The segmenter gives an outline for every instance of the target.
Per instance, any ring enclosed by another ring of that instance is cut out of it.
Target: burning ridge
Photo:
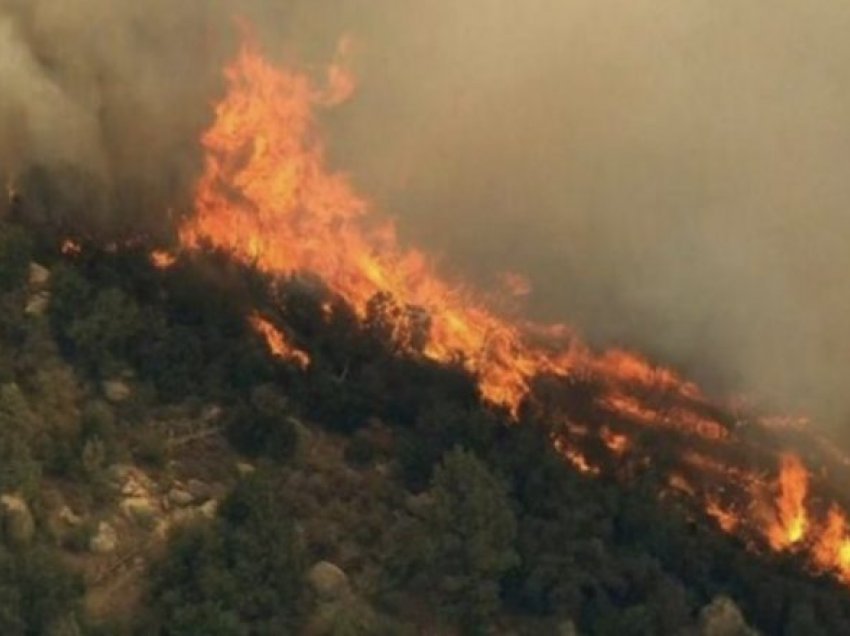
[[[648,468],[666,474],[669,487],[661,494],[683,501],[695,512],[713,519],[721,530],[735,534],[754,550],[798,552],[812,571],[829,573],[850,585],[850,529],[841,501],[828,484],[847,471],[845,458],[824,453],[823,442],[804,429],[772,427],[770,420],[712,403],[697,386],[633,353],[620,350],[593,352],[568,327],[534,325],[497,315],[469,289],[446,281],[425,253],[400,246],[393,222],[370,217],[370,206],[344,175],[328,169],[315,110],[335,105],[352,94],[354,81],[341,62],[331,65],[322,89],[304,72],[272,67],[249,37],[226,72],[228,92],[215,108],[215,120],[201,140],[205,153],[204,171],[196,187],[194,212],[179,227],[180,246],[188,251],[211,246],[266,274],[283,277],[304,271],[319,277],[332,292],[346,301],[362,321],[379,304],[398,351],[443,363],[459,364],[476,378],[482,399],[521,422],[528,412],[544,413],[555,448],[579,470],[593,475],[609,473],[625,477]],[[276,356],[302,369],[310,365],[310,355],[288,339],[284,328],[258,312],[248,318]],[[652,451],[659,435],[677,452],[660,458]],[[820,474],[813,473],[791,447],[823,466]],[[158,267],[170,267],[172,256],[159,252],[151,256]]]

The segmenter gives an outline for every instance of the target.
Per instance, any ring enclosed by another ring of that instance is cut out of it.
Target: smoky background
[[[850,152],[850,5],[839,0],[751,2],[724,0],[463,0],[290,0],[216,1],[0,0],[0,174],[22,175],[40,165],[69,201],[69,216],[95,214],[99,223],[168,226],[170,210],[186,210],[201,159],[197,144],[222,86],[220,70],[235,48],[234,14],[252,20],[270,57],[317,70],[332,57],[341,36],[350,34],[359,90],[352,102],[321,114],[333,166],[347,172],[379,211],[397,217],[403,241],[437,252],[446,271],[491,287],[505,270],[524,273],[534,286],[525,311],[536,318],[573,323],[594,345],[631,347],[679,367],[715,391],[748,393],[777,409],[803,410],[843,438],[850,439],[850,329],[850,232],[848,156]]]

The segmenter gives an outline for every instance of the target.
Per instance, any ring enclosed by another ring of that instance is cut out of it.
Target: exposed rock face
[[[124,381],[116,379],[103,381],[102,388],[104,395],[109,402],[116,403],[124,402],[132,396],[132,390]]]
[[[103,521],[98,525],[98,531],[91,539],[89,545],[90,551],[96,554],[108,554],[112,552],[117,548],[118,542],[118,536],[116,531],[112,525],[107,522]]]
[[[732,600],[724,596],[718,596],[700,611],[698,635],[703,636],[758,636],[758,632],[750,627],[746,622],[740,610]]]
[[[16,545],[27,545],[32,541],[35,531],[35,523],[31,512],[25,500],[17,495],[8,494],[0,497],[0,506],[2,506],[2,517],[4,534],[8,541]]]
[[[308,573],[308,581],[311,587],[321,601],[326,602],[332,602],[347,598],[350,594],[350,587],[348,578],[344,571],[332,563],[326,561],[322,561],[315,564]]]

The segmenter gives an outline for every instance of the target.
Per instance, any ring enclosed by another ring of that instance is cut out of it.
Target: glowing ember
[[[601,471],[598,467],[591,465],[585,456],[577,449],[571,446],[562,438],[553,438],[553,445],[573,466],[577,470],[582,473],[590,475],[599,475]]]
[[[176,257],[172,254],[163,250],[155,250],[150,255],[151,262],[156,269],[168,269],[177,261]]]
[[[732,511],[723,507],[720,502],[713,498],[709,498],[706,503],[706,513],[715,520],[724,532],[731,533],[738,529],[740,522],[739,517]]]
[[[289,362],[302,369],[306,369],[310,363],[310,358],[306,353],[290,344],[282,332],[276,328],[273,324],[258,314],[254,313],[249,317],[249,321],[254,330],[265,339],[269,348],[273,355]]]

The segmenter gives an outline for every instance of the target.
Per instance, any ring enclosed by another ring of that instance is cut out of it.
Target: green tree
[[[31,259],[32,243],[28,234],[22,228],[6,223],[0,223],[0,292],[8,291],[23,284],[26,280]]]
[[[407,571],[418,588],[437,591],[440,610],[448,619],[459,619],[467,628],[484,626],[500,606],[501,578],[519,562],[514,546],[517,533],[517,523],[505,483],[491,472],[486,465],[471,452],[456,448],[447,452],[435,472],[427,497],[428,501],[407,540],[400,546]]]
[[[155,632],[170,635],[216,634],[227,635],[250,634],[254,635],[295,633],[301,616],[300,604],[305,565],[302,545],[291,518],[280,501],[280,490],[272,478],[262,472],[240,483],[222,505],[220,517],[212,526],[191,528],[176,538],[166,559],[153,572],[154,621],[161,628]]]

